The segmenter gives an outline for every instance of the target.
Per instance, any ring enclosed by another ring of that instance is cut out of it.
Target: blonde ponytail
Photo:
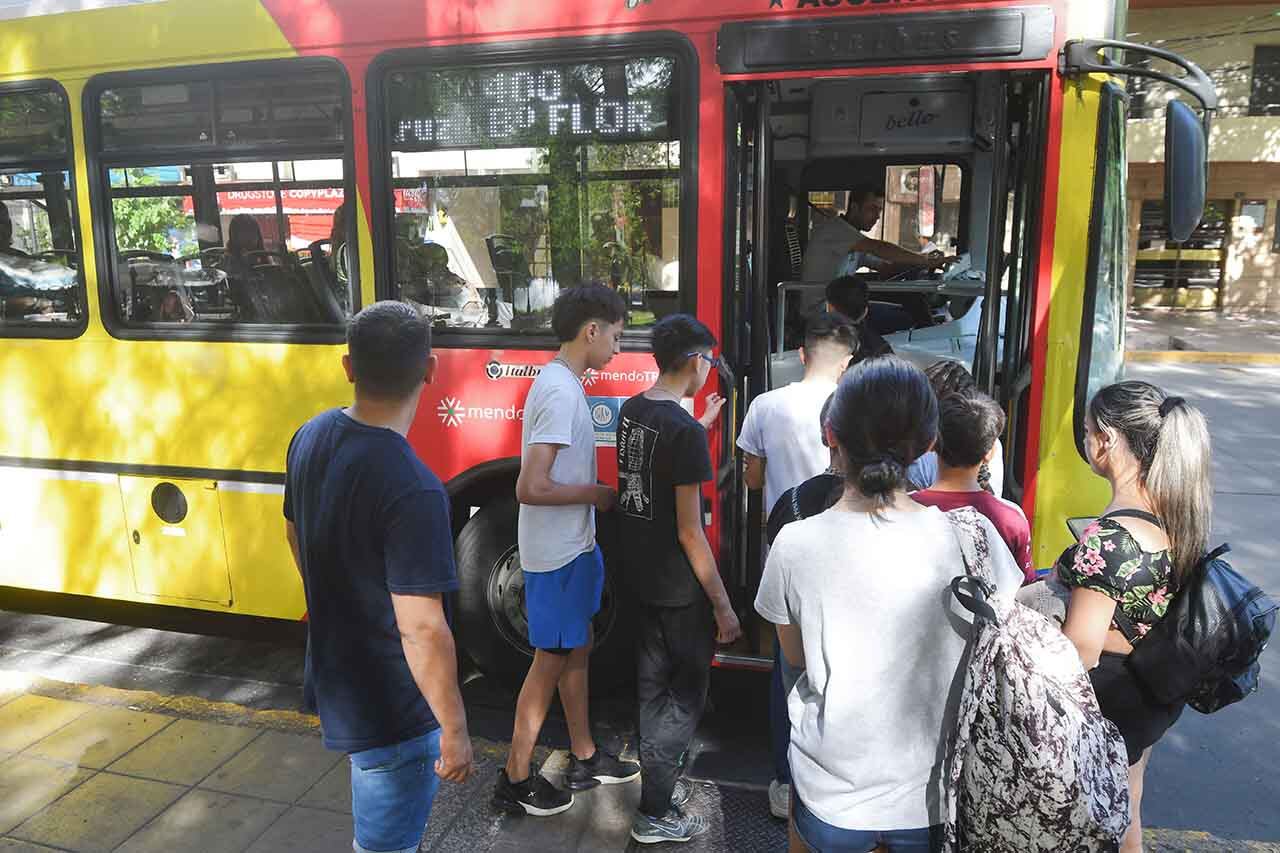
[[[1211,445],[1206,421],[1202,413],[1181,398],[1170,396],[1153,384],[1137,381],[1126,381],[1102,388],[1089,404],[1090,415],[1097,425],[1121,433],[1139,463],[1141,479],[1170,543],[1169,551],[1177,581],[1181,584],[1206,551],[1212,514]]]
[[[1179,401],[1162,415],[1159,433],[1145,484],[1170,543],[1170,551],[1179,583],[1183,580],[1207,550],[1210,523],[1212,516],[1212,492],[1210,470],[1210,441],[1205,418],[1199,410],[1176,398],[1167,398]]]

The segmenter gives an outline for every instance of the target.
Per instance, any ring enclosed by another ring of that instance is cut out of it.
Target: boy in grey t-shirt
[[[567,810],[573,804],[573,793],[559,790],[539,774],[531,773],[532,752],[555,691],[559,691],[570,733],[571,753],[565,780],[571,791],[639,778],[639,764],[620,760],[594,744],[588,721],[588,660],[592,641],[591,620],[599,609],[604,580],[603,557],[595,542],[594,512],[611,509],[616,492],[597,483],[594,429],[580,377],[589,369],[601,370],[618,352],[626,307],[620,295],[601,284],[590,284],[562,291],[553,308],[552,327],[561,342],[559,353],[537,376],[526,401],[523,424],[521,468],[515,491],[520,504],[518,542],[524,575],[530,644],[536,652],[518,699],[511,747],[505,768],[500,771],[493,799],[495,806],[513,812],[547,817]]]

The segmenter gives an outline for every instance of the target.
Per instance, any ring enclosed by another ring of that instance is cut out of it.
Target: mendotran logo
[[[461,426],[468,421],[522,421],[524,414],[522,406],[512,405],[504,407],[496,406],[468,406],[458,397],[443,397],[437,407],[437,415],[444,426],[452,428]]]

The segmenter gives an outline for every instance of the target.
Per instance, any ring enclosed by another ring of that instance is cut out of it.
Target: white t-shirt
[[[841,275],[854,273],[863,266],[878,268],[884,264],[879,258],[867,252],[850,252],[851,246],[864,238],[863,234],[842,217],[815,213],[815,220],[804,255],[801,276],[804,282],[827,282]]]
[[[778,499],[785,491],[826,470],[830,463],[830,451],[822,442],[820,419],[822,406],[836,388],[835,382],[820,380],[804,380],[767,392],[752,400],[736,445],[743,451],[766,460],[764,497],[766,518]]]
[[[550,477],[554,482],[566,485],[596,484],[597,466],[594,427],[581,383],[567,366],[553,360],[537,376],[526,399],[522,429],[522,461],[530,444],[551,444],[561,446],[550,469]],[[595,547],[595,521],[593,505],[537,506],[521,504],[519,508],[518,539],[522,568],[530,572],[547,572],[559,569]]]
[[[908,469],[908,478],[911,483],[922,489],[930,488],[938,479],[939,472],[937,452],[929,451],[914,462]],[[998,497],[1002,497],[1003,487],[1003,449],[1001,441],[997,438],[995,444],[995,451],[988,466],[990,474],[992,491]]]
[[[802,280],[813,282],[827,282],[834,278],[837,270],[844,264],[853,244],[862,237],[860,232],[840,216],[814,214],[814,221],[804,255],[802,267]]]
[[[965,571],[956,534],[944,515],[933,507],[920,511],[887,510],[882,520],[836,508],[783,527],[772,546],[756,600],[756,611],[770,622],[800,627],[807,668],[787,697],[791,729],[790,764],[796,792],[808,809],[826,823],[846,829],[875,830],[920,828],[941,823],[942,768],[946,736],[955,720],[963,674],[958,672],[971,620],[953,599],[948,584]],[[999,595],[1012,599],[1024,577],[992,525],[983,518]]]

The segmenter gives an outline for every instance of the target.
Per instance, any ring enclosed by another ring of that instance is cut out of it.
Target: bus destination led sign
[[[813,69],[864,66],[992,61],[1008,62],[1046,59],[1053,48],[1054,19],[1052,10],[1044,5],[941,12],[867,16],[833,19],[793,19],[729,23],[719,29],[717,60],[723,74],[749,73],[772,69]]]
[[[554,138],[611,141],[666,140],[675,136],[669,124],[670,62],[661,60],[669,73],[636,72],[632,67],[580,64],[546,67],[521,66],[496,70],[467,69],[405,73],[392,77],[393,139],[397,145],[417,149],[542,145]]]

